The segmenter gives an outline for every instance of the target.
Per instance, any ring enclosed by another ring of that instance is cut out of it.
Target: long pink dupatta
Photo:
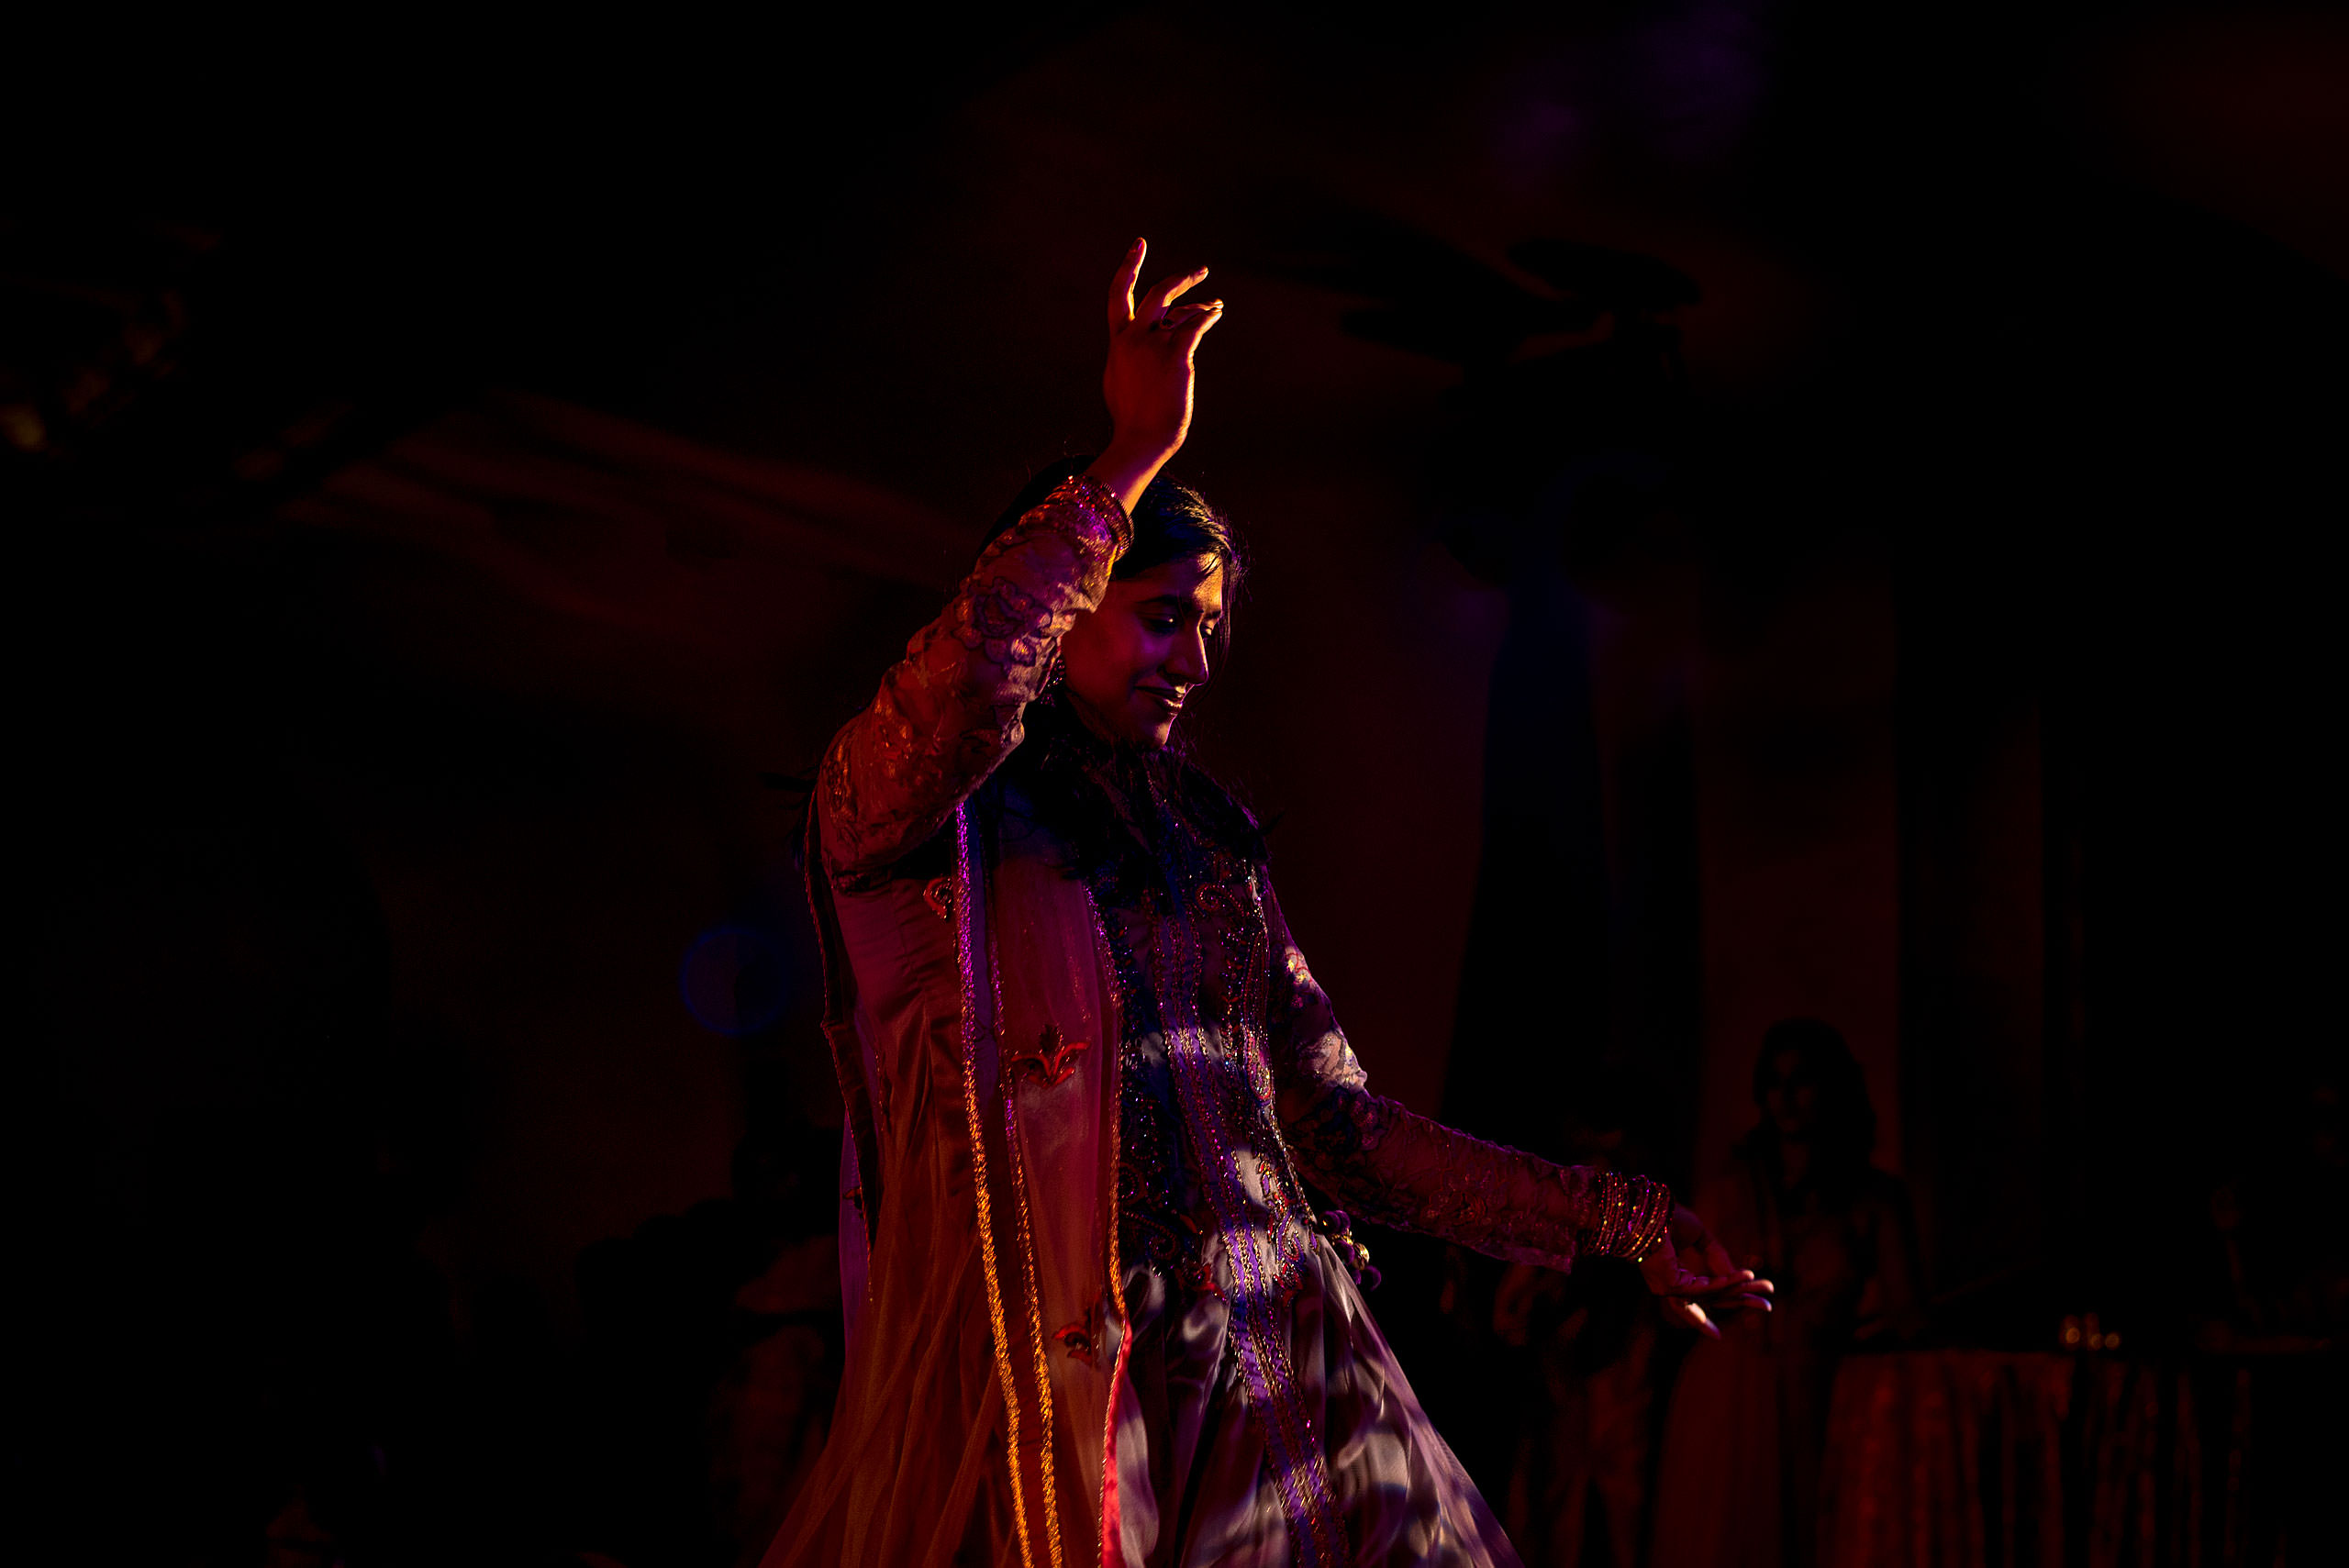
[[[995,1540],[999,1568],[1068,1568],[1101,1558],[1102,1517],[1115,1508],[1108,1422],[1123,1346],[1116,1281],[1119,1023],[1115,987],[1089,892],[1046,862],[1041,842],[987,843],[967,803],[955,817],[956,868],[944,887],[908,884],[833,902],[829,887],[814,888],[827,946],[829,1032],[850,1113],[842,1190],[863,1189],[843,1209],[843,1290],[850,1352],[830,1441],[763,1559],[768,1567],[945,1568],[977,1529]],[[850,955],[905,983],[889,995],[855,995]]]

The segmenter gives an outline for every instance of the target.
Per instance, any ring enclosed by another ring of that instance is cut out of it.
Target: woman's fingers
[[[1772,1286],[1768,1281],[1758,1279],[1749,1271],[1738,1271],[1733,1273],[1719,1275],[1683,1274],[1674,1284],[1671,1295],[1714,1301],[1726,1308],[1739,1309],[1751,1305],[1768,1311]]]
[[[1760,1279],[1751,1271],[1739,1270],[1704,1276],[1709,1288],[1716,1291],[1726,1290],[1754,1292],[1768,1295],[1773,1288],[1767,1281]]]
[[[1196,313],[1187,317],[1172,329],[1175,348],[1187,358],[1195,350],[1199,339],[1221,319],[1223,307],[1219,301],[1209,306],[1197,307]]]
[[[1137,303],[1135,319],[1154,320],[1165,314],[1171,303],[1208,276],[1208,268],[1199,267],[1186,273],[1172,275],[1157,284]]]
[[[1665,1299],[1664,1307],[1668,1317],[1717,1340],[1721,1337],[1720,1329],[1698,1305],[1684,1298],[1674,1297]]]
[[[1750,1270],[1725,1270],[1716,1273],[1703,1271],[1684,1261],[1675,1271],[1674,1294],[1693,1294],[1704,1291],[1730,1288],[1753,1281],[1756,1276]]]
[[[1108,321],[1113,332],[1134,319],[1134,291],[1147,251],[1146,239],[1137,238],[1130,247],[1113,277],[1108,304]]]
[[[1747,1294],[1750,1286],[1700,1301],[1688,1296],[1675,1295],[1663,1298],[1662,1305],[1667,1317],[1716,1340],[1721,1338],[1721,1330],[1711,1313],[1726,1314],[1744,1310],[1771,1311],[1771,1305],[1766,1297]]]

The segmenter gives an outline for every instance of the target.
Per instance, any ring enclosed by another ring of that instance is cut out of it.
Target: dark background
[[[1207,261],[1231,311],[1203,352],[1200,421],[1177,469],[1241,519],[1259,562],[1200,743],[1269,818],[1285,905],[1376,1083],[1483,1132],[1559,1151],[1604,1119],[1677,1184],[1712,1170],[1750,1119],[1751,1057],[1770,1020],[1811,1012],[1847,1032],[1919,1208],[1942,1336],[2021,1348],[2091,1308],[2153,1345],[2184,1342],[2206,1195],[2305,1136],[2338,1074],[2333,537],[2349,508],[2349,37],[2337,12],[2266,6],[1891,6],[1691,0],[1440,16],[1068,6],[1030,20],[812,17],[752,30],[674,18],[517,30],[423,17],[158,35],[121,19],[14,44],[0,269],[0,506],[14,551],[22,982],[6,1098],[14,1198],[11,1465],[27,1523],[95,1562],[723,1562],[754,1542],[820,1429],[839,1346],[827,1245],[839,1116],[821,1056],[785,790],[939,598],[1027,472],[1097,442],[1100,285],[1127,239],[1151,237],[1153,272]],[[1440,1265],[1403,1244],[1379,1304],[1406,1346]]]

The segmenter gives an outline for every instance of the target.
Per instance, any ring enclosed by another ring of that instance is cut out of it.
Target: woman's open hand
[[[1650,1291],[1657,1296],[1667,1317],[1718,1340],[1720,1333],[1706,1308],[1721,1315],[1747,1309],[1768,1311],[1773,1285],[1752,1271],[1734,1268],[1731,1257],[1694,1213],[1684,1207],[1675,1207],[1667,1234],[1640,1260],[1639,1266]]]
[[[1174,303],[1207,276],[1206,267],[1165,278],[1137,299],[1134,293],[1147,251],[1145,240],[1135,240],[1112,280],[1108,304],[1110,339],[1102,388],[1113,422],[1113,441],[1087,472],[1116,493],[1129,511],[1186,437],[1194,409],[1195,378],[1193,357],[1199,339],[1221,318],[1222,301]]]

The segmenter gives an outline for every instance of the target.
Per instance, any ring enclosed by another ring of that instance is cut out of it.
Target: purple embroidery
[[[1289,1351],[1290,1309],[1300,1286],[1308,1233],[1285,1212],[1288,1206],[1261,1158],[1254,1121],[1269,1118],[1270,1073],[1243,1006],[1227,1031],[1239,1061],[1220,1051],[1197,1016],[1202,966],[1192,911],[1179,907],[1162,929],[1157,997],[1168,1062],[1207,1195],[1232,1266],[1231,1317],[1251,1407],[1264,1425],[1270,1463],[1290,1523],[1297,1562],[1315,1568],[1341,1568],[1349,1556],[1342,1519],[1330,1489],[1322,1450],[1294,1378]],[[1262,1196],[1250,1189],[1251,1172],[1261,1172]],[[1219,887],[1211,895],[1232,896]]]

